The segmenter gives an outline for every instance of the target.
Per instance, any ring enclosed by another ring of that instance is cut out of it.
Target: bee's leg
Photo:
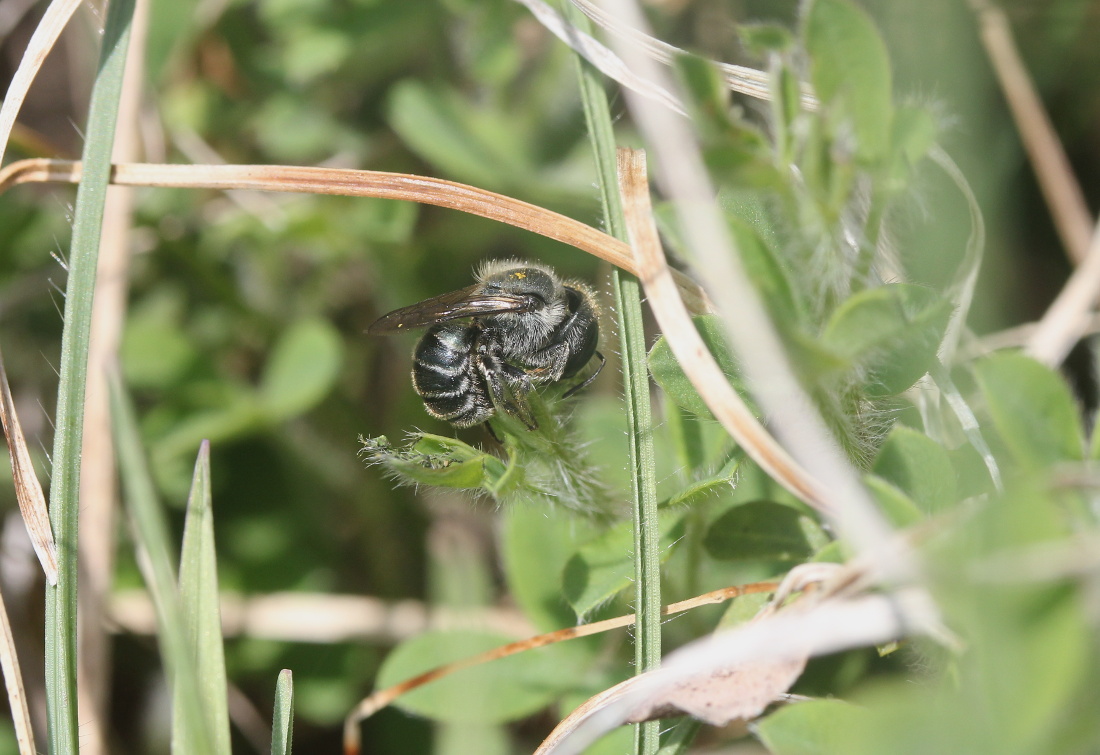
[[[486,381],[492,400],[497,407],[521,422],[530,430],[538,430],[538,425],[526,397],[531,388],[529,380],[524,372],[510,365],[490,358],[493,364],[487,364],[479,359],[479,366]]]
[[[601,361],[596,370],[582,382],[566,391],[563,395],[563,398],[568,398],[574,395],[592,383],[601,372],[606,363],[606,359],[600,352],[596,351],[595,356]]]
[[[527,370],[527,374],[540,383],[550,383],[558,381],[563,377],[569,358],[569,346],[563,343],[556,343],[525,356],[522,361],[526,365],[534,366]]]

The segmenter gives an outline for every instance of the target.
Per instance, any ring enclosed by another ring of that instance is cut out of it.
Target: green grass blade
[[[46,587],[45,664],[49,752],[57,754],[78,752],[78,723],[76,677],[77,613],[77,540],[81,442],[92,301],[106,190],[109,182],[111,154],[135,0],[115,0],[109,5],[100,61],[90,103],[83,160],[83,176],[77,192],[64,314],[50,503],[50,518],[58,549],[58,584]]]
[[[633,493],[635,577],[637,587],[636,604],[635,659],[636,673],[643,673],[659,666],[661,654],[659,529],[658,525],[653,426],[640,289],[637,279],[615,270],[613,279],[619,327],[625,399],[627,406],[630,468]],[[598,179],[608,232],[620,240],[626,240],[625,222],[616,174],[616,147],[610,111],[600,76],[588,63],[575,55],[588,132],[595,153]],[[659,743],[659,721],[652,721],[637,725],[636,753],[650,755],[657,751]],[[567,1],[563,5],[566,18],[584,31],[588,21]]]
[[[131,522],[139,565],[152,598],[158,621],[158,638],[175,708],[172,741],[172,753],[212,753],[211,738],[208,733],[196,671],[196,659],[188,638],[189,617],[185,617],[178,592],[168,526],[158,500],[142,447],[134,412],[117,375],[112,375],[110,382],[111,410],[126,511]]]
[[[291,669],[284,669],[280,672],[277,682],[273,718],[271,755],[291,755],[292,749],[293,727],[293,682]]]
[[[181,553],[179,582],[181,603],[189,634],[190,646],[195,654],[199,687],[206,716],[206,727],[214,748],[211,752],[217,755],[231,755],[225,662],[221,626],[210,479],[209,442],[203,441],[197,457],[187,509]],[[174,708],[174,731],[182,730],[183,705]]]

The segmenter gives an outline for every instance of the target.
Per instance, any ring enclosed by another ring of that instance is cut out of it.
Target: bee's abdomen
[[[412,372],[414,388],[423,400],[428,414],[461,427],[468,427],[486,421],[494,412],[484,380],[476,364],[476,340],[479,330],[476,326],[451,323],[435,325],[427,331],[415,348]]]

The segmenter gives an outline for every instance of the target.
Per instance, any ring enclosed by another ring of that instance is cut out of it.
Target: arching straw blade
[[[22,429],[15,410],[5,369],[2,354],[0,354],[0,418],[9,447],[15,490],[20,511],[36,554],[39,559],[48,582],[56,586],[58,578],[57,552],[43,489],[35,473]]]

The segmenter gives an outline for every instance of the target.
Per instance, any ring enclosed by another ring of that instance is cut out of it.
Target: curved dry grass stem
[[[671,65],[676,58],[691,53],[623,24],[590,0],[571,0],[571,2],[595,23],[609,32],[638,44],[652,58],[666,65]],[[722,75],[729,90],[763,100],[772,100],[768,73],[757,69],[713,60],[708,60]],[[801,104],[808,110],[816,110],[820,105],[809,84],[803,83],[801,87]],[[629,85],[625,80],[617,79],[620,84]]]
[[[1050,366],[1057,366],[1063,361],[1074,345],[1088,329],[1091,319],[1090,314],[1093,307],[1100,298],[1100,222],[1094,231],[1085,257],[1039,322],[1027,342],[1026,352],[1039,361]]]
[[[1093,221],[1080,186],[1073,173],[1066,154],[1017,50],[1007,18],[1001,9],[987,0],[971,0],[970,4],[980,23],[981,38],[1009,105],[1059,235],[1071,260],[1077,264],[1084,262],[1092,234]]]
[[[381,198],[411,201],[453,209],[505,223],[571,245],[636,275],[633,256],[628,245],[584,223],[529,203],[479,188],[447,180],[409,174],[347,169],[267,165],[180,165],[139,163],[114,165],[111,180],[116,185],[177,188],[240,189]],[[78,183],[81,173],[80,162],[32,159],[13,163],[0,171],[0,194],[15,185],[33,182]],[[693,313],[704,313],[712,310],[709,300],[700,287],[684,274],[674,273],[681,295]]]
[[[12,630],[2,597],[0,597],[0,666],[3,672],[7,695],[20,755],[35,755],[36,751],[26,694],[16,652]]]
[[[818,483],[799,465],[761,424],[731,385],[704,344],[678,295],[662,250],[651,207],[644,150],[619,149],[619,183],[640,280],[646,292],[648,302],[674,354],[701,397],[725,429],[760,467],[799,499],[823,513],[834,515],[835,511],[827,503]]]
[[[2,355],[0,353],[0,419],[9,450],[15,491],[18,505],[31,542],[49,584],[56,585],[58,581],[58,565],[57,548],[54,538],[43,488],[36,474],[12,397]]]
[[[361,722],[408,692],[461,670],[537,648],[632,625],[636,619],[636,613],[547,633],[512,643],[432,669],[408,680],[376,692],[361,701],[345,719],[344,734],[344,755],[358,755],[360,748],[359,726]],[[764,581],[724,588],[662,607],[661,616],[677,614],[700,606],[721,603],[743,595],[776,592],[779,582]]]
[[[731,343],[749,379],[750,388],[784,447],[816,479],[818,495],[824,496],[843,535],[849,538],[858,553],[875,554],[886,580],[909,578],[915,565],[906,548],[883,548],[892,530],[865,489],[795,373],[779,333],[745,272],[701,155],[701,149],[687,121],[626,89],[623,95],[653,157],[657,179],[665,196],[672,201],[684,240],[704,272],[708,290],[715,293],[715,301]],[[668,80],[667,72],[641,50],[619,39],[616,50],[639,74],[663,84]],[[615,17],[645,32],[647,22],[637,3],[630,0],[602,0],[602,5]]]
[[[0,160],[1,162],[19,111],[33,81],[45,59],[76,9],[82,4],[82,0],[55,0],[49,6],[35,30],[6,92],[0,111]]]

